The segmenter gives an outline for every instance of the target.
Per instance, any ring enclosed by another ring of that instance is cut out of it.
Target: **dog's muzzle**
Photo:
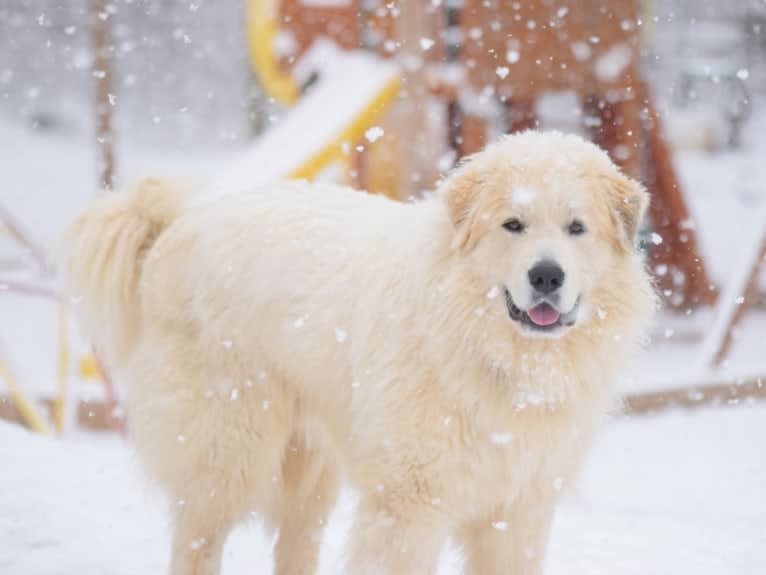
[[[543,332],[552,332],[560,328],[570,327],[576,324],[579,308],[579,297],[572,309],[562,314],[559,309],[552,303],[546,299],[542,299],[526,310],[523,310],[515,304],[508,289],[504,287],[505,299],[510,318],[520,323],[531,330]]]

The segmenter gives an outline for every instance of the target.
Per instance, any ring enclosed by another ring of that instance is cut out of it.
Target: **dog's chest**
[[[461,448],[454,451],[444,475],[447,479],[445,487],[458,515],[467,516],[489,512],[496,507],[509,505],[527,489],[543,489],[547,491],[558,491],[566,483],[585,444],[584,430],[568,417],[542,410],[538,412],[519,413],[503,425],[479,428],[469,424],[465,425],[466,432],[457,444]]]

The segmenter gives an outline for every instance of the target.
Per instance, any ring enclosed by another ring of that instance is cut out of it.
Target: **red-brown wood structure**
[[[357,159],[357,184],[374,188],[381,180],[373,173],[400,174],[398,181],[383,184],[400,188],[388,194],[404,197],[436,180],[444,166],[441,144],[427,139],[441,136],[426,124],[430,101],[438,101],[444,109],[444,138],[457,157],[479,150],[486,142],[491,125],[487,118],[463,105],[466,93],[487,96],[503,111],[500,129],[508,133],[537,126],[535,104],[544,92],[567,90],[576,93],[582,103],[584,127],[626,172],[644,181],[652,194],[651,217],[654,231],[662,242],[650,245],[651,265],[668,303],[675,307],[712,303],[716,297],[697,243],[695,228],[674,169],[655,104],[640,67],[641,27],[637,0],[567,0],[527,2],[508,0],[466,0],[448,3],[349,0],[345,3],[305,3],[300,0],[281,0],[280,15],[284,30],[294,37],[298,50],[285,64],[300,56],[318,37],[330,38],[344,49],[370,49],[385,57],[397,57],[402,64],[405,92],[399,105],[390,113],[395,152],[368,150]],[[414,186],[403,178],[416,173]],[[384,166],[374,166],[382,157]]]

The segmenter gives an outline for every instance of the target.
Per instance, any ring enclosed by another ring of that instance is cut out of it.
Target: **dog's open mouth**
[[[577,319],[579,304],[579,298],[571,310],[562,314],[559,309],[549,302],[544,300],[537,303],[533,306],[526,310],[520,309],[514,302],[508,289],[505,287],[505,298],[510,318],[533,330],[546,332],[550,332],[562,327],[571,327],[576,323]]]

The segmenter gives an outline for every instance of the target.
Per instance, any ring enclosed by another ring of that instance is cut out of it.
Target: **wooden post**
[[[760,245],[757,258],[749,272],[747,277],[746,286],[743,293],[735,297],[733,310],[726,320],[722,332],[722,337],[718,344],[711,361],[712,365],[716,367],[720,365],[726,357],[733,342],[734,332],[737,327],[742,320],[746,312],[752,305],[756,297],[758,289],[758,280],[763,267],[763,262],[766,255],[766,239]],[[721,303],[725,305],[726,301]]]
[[[706,338],[701,355],[701,368],[706,369],[719,366],[727,355],[733,341],[735,329],[743,318],[747,310],[751,308],[757,297],[759,280],[766,256],[766,208],[762,208],[759,213],[758,224],[751,241],[743,243],[739,261],[734,265],[728,280],[719,296],[715,318]]]
[[[652,194],[650,209],[653,224],[662,240],[662,244],[651,246],[651,263],[653,271],[664,271],[657,276],[658,286],[672,295],[666,298],[673,307],[687,307],[701,304],[706,305],[714,303],[716,294],[708,275],[705,264],[698,247],[695,230],[673,167],[670,148],[664,136],[661,120],[647,86],[642,86],[647,113],[646,126],[648,133],[650,178],[648,183]]]
[[[527,130],[532,130],[538,128],[538,120],[536,116],[536,103],[535,99],[529,98],[521,98],[517,99],[510,99],[506,101],[505,106],[507,118],[505,129],[509,133],[521,132]]]
[[[426,68],[437,46],[425,51],[422,42],[425,37],[436,43],[438,39],[433,5],[425,2],[408,2],[397,0],[399,14],[395,21],[395,39],[399,44],[397,55],[402,64],[402,74],[403,78],[401,96],[391,114],[392,122],[391,128],[399,135],[398,146],[398,165],[400,197],[406,198],[432,186],[438,176],[435,159],[441,154],[433,139],[433,130],[428,121],[430,92],[426,76]],[[446,141],[443,148],[446,152]]]
[[[89,0],[89,21],[91,33],[91,43],[93,56],[92,65],[92,76],[94,84],[94,114],[96,138],[98,183],[101,189],[108,191],[113,189],[114,181],[114,144],[112,114],[115,101],[115,96],[113,90],[113,56],[114,52],[111,40],[111,21],[112,16],[107,9],[108,5],[108,0]]]

